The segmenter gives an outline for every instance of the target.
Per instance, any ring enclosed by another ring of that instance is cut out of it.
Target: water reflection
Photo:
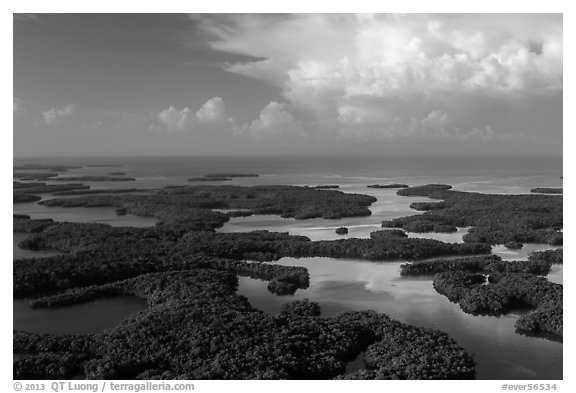
[[[498,245],[492,246],[492,253],[500,256],[504,260],[526,260],[530,253],[537,251],[550,250],[560,248],[563,246],[552,246],[548,244],[542,243],[530,243],[528,244],[524,244],[521,249],[509,249],[502,245]]]
[[[268,292],[266,282],[243,277],[239,281],[239,294],[246,296],[255,307],[270,313],[278,313],[283,303],[306,298],[321,303],[324,317],[346,310],[357,310],[370,309],[385,313],[396,319],[413,325],[438,329],[449,334],[474,355],[477,362],[477,377],[481,379],[562,379],[562,344],[543,339],[523,336],[515,333],[514,324],[519,316],[518,312],[500,317],[474,316],[462,312],[458,306],[434,291],[431,277],[403,278],[399,276],[400,263],[378,263],[355,260],[346,260],[326,258],[309,258],[303,259],[283,258],[279,264],[306,267],[311,275],[310,287],[291,296],[274,296]]]
[[[448,233],[436,233],[432,232],[424,233],[419,233],[407,232],[409,238],[414,238],[433,239],[448,243],[463,243],[463,237],[468,231],[469,227],[459,227],[456,232]]]
[[[291,218],[284,218],[274,215],[256,215],[245,217],[233,217],[217,231],[225,233],[234,232],[248,232],[256,230],[267,230],[275,232],[287,232],[291,234],[309,237],[312,241],[325,240],[335,240],[349,237],[360,238],[369,238],[371,232],[383,229],[381,225],[382,221],[422,213],[413,210],[408,206],[413,202],[426,202],[435,200],[424,197],[404,197],[396,195],[396,189],[369,189],[364,184],[360,185],[348,185],[340,188],[339,191],[372,195],[378,200],[369,207],[372,214],[366,217],[346,217],[336,220],[318,218],[305,220],[298,220]],[[335,233],[336,228],[344,226],[349,230],[348,235],[339,235]],[[460,239],[464,232],[453,236]]]
[[[552,265],[552,266],[548,275],[547,278],[549,281],[560,284],[563,284],[563,265]]]
[[[122,216],[118,216],[113,208],[101,207],[93,207],[89,208],[79,207],[48,207],[34,202],[30,203],[15,204],[13,208],[14,214],[24,214],[28,215],[33,219],[42,219],[49,218],[59,222],[94,223],[102,223],[114,226],[149,227],[154,226],[158,220],[153,217],[144,217],[128,214]]]
[[[98,299],[86,303],[50,309],[32,309],[26,300],[13,300],[13,329],[38,333],[67,334],[83,334],[92,333],[117,326],[120,322],[133,313],[146,309],[147,303],[142,299],[132,296],[120,296],[116,297]]]

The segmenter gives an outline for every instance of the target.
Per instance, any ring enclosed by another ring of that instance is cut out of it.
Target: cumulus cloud
[[[20,99],[16,97],[13,97],[13,112],[14,114],[21,113],[25,111],[24,104],[23,100]]]
[[[287,109],[286,104],[273,101],[266,105],[262,110],[258,118],[242,128],[241,133],[247,133],[252,136],[257,138],[280,137],[280,136],[289,138],[301,135],[303,131],[292,114]]]
[[[428,135],[441,136],[445,136],[449,135],[448,130],[451,125],[451,122],[447,113],[439,110],[436,110],[429,113],[426,117],[421,120],[419,125],[416,128],[423,134]]]
[[[69,120],[75,115],[76,111],[75,105],[70,104],[60,109],[52,108],[46,111],[42,112],[43,117],[46,124],[50,126],[54,126],[59,125]]]
[[[187,107],[180,110],[170,105],[169,108],[163,110],[158,113],[157,118],[158,121],[169,130],[184,130],[190,127],[194,119],[194,115],[192,111]]]
[[[224,100],[220,97],[213,97],[205,102],[196,112],[188,107],[181,109],[171,106],[161,111],[155,116],[157,124],[152,128],[156,128],[165,129],[171,131],[177,130],[181,131],[197,129],[202,126],[203,128],[210,127],[222,127],[235,129],[236,125],[235,120],[226,113]]]
[[[224,101],[221,97],[214,97],[205,102],[200,109],[196,113],[196,119],[201,123],[222,121],[226,119],[226,113]]]
[[[193,16],[199,29],[209,37],[208,44],[215,50],[251,56],[254,60],[225,64],[224,68],[230,72],[265,81],[279,87],[282,95],[292,109],[312,112],[321,128],[331,127],[337,130],[356,130],[360,127],[369,127],[381,134],[396,135],[400,123],[404,125],[403,132],[408,134],[418,132],[441,135],[450,129],[440,112],[449,113],[472,101],[462,97],[503,97],[509,101],[521,96],[541,95],[561,91],[563,80],[563,53],[562,16],[550,14],[484,14],[341,15],[331,14],[267,15],[237,15]],[[255,130],[272,129],[265,124],[274,108],[281,104],[276,103],[250,126]],[[485,125],[472,122],[460,125],[461,129],[485,129]],[[288,120],[290,115],[286,107],[276,112],[278,118]]]
[[[489,125],[484,127],[474,127],[470,132],[462,134],[460,137],[466,139],[475,139],[473,138],[480,139],[486,141],[492,139],[495,135],[494,131]],[[502,133],[498,135],[501,138],[510,138],[510,133]],[[516,135],[522,138],[526,138],[525,134],[521,133],[520,135]]]
[[[451,114],[441,110],[433,110],[429,113],[408,118],[399,116],[391,118],[384,116],[368,119],[364,116],[370,112],[362,110],[358,113],[359,109],[346,110],[346,121],[340,120],[340,129],[338,135],[339,140],[355,139],[366,140],[384,140],[388,139],[419,140],[425,139],[476,140],[487,141],[498,136],[489,125],[471,125],[455,120]]]
[[[365,94],[379,96],[446,90],[459,90],[481,92],[507,92],[531,89],[556,89],[562,87],[562,20],[558,15],[390,15],[332,15],[305,14],[281,18],[262,15],[223,16],[203,19],[200,27],[215,38],[209,43],[216,49],[263,58],[256,61],[228,65],[226,69],[245,75],[274,82],[291,90],[302,88],[320,89],[327,84],[349,95]]]

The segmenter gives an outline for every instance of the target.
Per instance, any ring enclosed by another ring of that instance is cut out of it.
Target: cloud
[[[471,131],[460,136],[461,138],[468,139],[472,138],[479,139],[486,141],[492,139],[495,135],[494,131],[489,125],[484,127],[474,127]],[[509,138],[512,136],[508,133],[502,133],[498,135],[501,138]],[[526,134],[521,134],[517,136],[519,136],[526,140]]]
[[[442,118],[441,113],[473,112],[478,97],[495,98],[512,102],[528,97],[556,94],[563,89],[563,40],[562,16],[558,14],[464,14],[357,15],[319,14],[273,15],[236,15],[192,16],[198,29],[208,37],[208,44],[212,49],[248,56],[254,60],[232,62],[223,66],[227,71],[267,82],[278,87],[287,106],[280,109],[278,103],[263,111],[250,126],[253,135],[272,132],[271,121],[294,122],[290,114],[299,111],[311,113],[318,130],[331,129],[340,133],[381,135],[414,134],[450,134],[454,130],[485,130],[486,125],[471,116],[467,119],[460,115],[452,119]],[[453,122],[452,127],[441,122]]]
[[[420,15],[336,15],[302,14],[274,18],[260,15],[218,16],[201,20],[199,27],[213,38],[209,43],[215,49],[257,57],[258,60],[227,65],[229,71],[273,82],[290,90],[309,88],[320,89],[329,84],[348,96],[360,95],[385,96],[448,90],[472,91],[488,93],[543,89],[557,89],[562,87],[562,21],[559,15]]]
[[[289,138],[303,135],[302,129],[293,116],[287,109],[286,104],[280,103],[273,101],[266,105],[262,110],[258,118],[242,128],[240,133],[246,133],[257,138],[279,137],[281,136]]]
[[[76,111],[75,105],[70,104],[60,109],[52,108],[46,111],[42,112],[43,117],[46,124],[50,126],[54,126],[59,125],[69,120],[75,115]]]
[[[13,97],[13,113],[16,114],[17,114],[25,112],[24,101],[16,97]]]
[[[422,119],[416,127],[421,134],[428,136],[438,136],[442,137],[449,136],[449,128],[452,128],[453,130],[457,130],[456,128],[452,127],[451,122],[449,115],[445,112],[438,110],[436,110],[429,113],[426,117]],[[414,132],[414,127],[410,129]]]
[[[196,119],[201,123],[222,121],[226,119],[226,113],[224,101],[221,97],[214,97],[205,102],[202,106],[196,113]]]
[[[194,119],[194,115],[192,111],[187,107],[181,110],[176,108],[170,105],[169,108],[163,110],[158,113],[157,118],[158,121],[169,130],[184,130],[190,127]]]
[[[181,131],[220,128],[227,128],[234,132],[237,126],[234,119],[227,114],[224,100],[220,97],[213,97],[205,102],[196,112],[188,107],[181,109],[171,106],[159,112],[155,117],[156,123],[152,128],[171,131],[177,130]]]
[[[457,120],[451,115],[445,111],[436,109],[420,116],[406,117],[397,116],[391,117],[385,113],[380,116],[372,115],[368,109],[351,107],[341,112],[339,117],[340,127],[337,137],[339,141],[354,139],[368,141],[373,140],[388,141],[393,139],[397,141],[402,140],[436,140],[441,139],[446,140],[479,140],[486,141],[498,136],[489,125],[471,125]]]

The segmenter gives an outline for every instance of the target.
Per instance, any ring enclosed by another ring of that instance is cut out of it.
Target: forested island
[[[226,177],[209,177],[203,176],[205,177],[193,177],[188,179],[189,182],[213,182],[224,181],[228,181],[232,180],[232,178]]]
[[[413,232],[437,232],[454,231],[458,227],[471,227],[463,238],[464,242],[479,242],[489,244],[505,244],[509,242],[526,243],[547,243],[554,246],[562,245],[563,235],[561,231],[563,223],[562,206],[562,197],[549,195],[497,195],[455,191],[448,185],[431,184],[424,186],[406,188],[398,191],[398,195],[407,196],[422,196],[440,200],[439,202],[425,203],[419,202],[411,204],[412,208],[423,211],[425,213],[382,222],[382,227],[401,228]]]
[[[99,176],[90,176],[86,175],[84,176],[70,176],[54,178],[50,179],[52,181],[78,181],[83,182],[81,181],[102,182],[111,181],[115,182],[120,181],[133,181],[137,179],[131,177],[109,176],[105,175]]]
[[[239,211],[242,215],[271,214],[294,219],[361,217],[371,215],[370,206],[377,198],[320,187],[275,186],[182,186],[153,190],[93,190],[81,188],[58,189],[46,184],[24,185],[14,183],[15,195],[35,195],[22,191],[33,187],[68,197],[41,200],[44,206],[75,207],[112,207],[119,213],[155,217],[160,221],[152,228],[114,227],[104,224],[71,223],[13,215],[14,231],[29,234],[19,245],[26,250],[59,250],[63,255],[15,260],[13,265],[14,299],[27,299],[33,308],[53,308],[88,302],[99,298],[130,295],[145,299],[149,308],[131,316],[114,328],[88,335],[58,335],[14,331],[13,351],[30,355],[14,361],[14,379],[66,379],[77,377],[92,379],[307,379],[338,378],[361,379],[467,379],[475,377],[474,358],[445,333],[404,324],[372,311],[350,312],[322,318],[320,305],[306,301],[287,303],[278,314],[270,315],[254,308],[245,297],[236,295],[239,275],[266,281],[272,296],[285,296],[310,286],[310,276],[306,268],[263,263],[286,257],[310,257],[353,258],[374,261],[413,260],[401,266],[401,275],[432,275],[435,291],[458,303],[465,313],[499,315],[524,306],[532,309],[515,324],[518,333],[562,340],[562,286],[542,278],[554,263],[562,263],[562,249],[532,253],[527,261],[505,261],[490,253],[492,244],[533,242],[545,239],[551,244],[562,244],[562,197],[542,195],[490,195],[452,191],[447,184],[400,188],[398,195],[431,197],[439,202],[414,203],[412,207],[425,213],[382,223],[390,228],[372,232],[369,239],[348,238],[312,242],[308,237],[273,232],[221,233],[215,231]],[[409,238],[406,231],[451,232],[462,226],[471,226],[464,243],[447,243],[431,239]],[[346,364],[363,352],[365,369],[344,375]]]
[[[563,192],[563,188],[534,188],[530,190],[533,193],[556,194],[562,194]]]
[[[52,172],[16,172],[13,174],[13,178],[26,181],[37,180],[43,180],[56,178],[58,175],[58,173]]]
[[[63,191],[77,190],[82,189],[88,189],[89,187],[82,184],[73,184],[51,185],[39,182],[31,182],[27,183],[14,181],[13,184],[13,203],[21,203],[38,201],[42,198],[37,194],[51,194]]]
[[[79,207],[109,206],[108,207],[124,207],[131,213],[144,216],[154,216],[164,221],[170,221],[169,214],[199,215],[198,209],[202,210],[202,215],[218,215],[209,209],[242,209],[257,214],[271,214],[302,219],[321,217],[331,219],[346,217],[369,216],[371,213],[368,207],[377,200],[370,196],[358,194],[347,194],[342,192],[329,190],[318,190],[308,187],[286,186],[255,186],[251,187],[233,186],[194,186],[190,187],[175,187],[165,188],[152,195],[121,195],[98,195],[75,198],[52,199],[42,202],[48,206]],[[226,217],[223,213],[218,213],[222,217]]]
[[[235,178],[242,178],[259,177],[259,174],[237,173],[210,173],[212,174],[207,174],[200,177],[193,177],[188,179],[188,181],[193,182],[206,182],[225,181],[229,181]]]
[[[408,188],[409,186],[405,184],[392,183],[392,184],[381,185],[379,184],[368,185],[367,187],[369,188],[378,189],[389,189],[404,188]]]
[[[41,197],[35,195],[19,193],[20,194],[14,193],[13,196],[13,203],[26,203],[41,200]]]
[[[130,294],[147,299],[150,308],[129,318],[117,327],[101,333],[81,336],[65,336],[14,331],[14,351],[34,354],[14,362],[14,378],[69,378],[74,377],[118,379],[146,378],[227,379],[261,378],[272,379],[332,378],[342,375],[346,363],[362,352],[369,353],[362,378],[432,378],[474,378],[474,362],[468,354],[444,333],[405,325],[373,312],[350,312],[330,318],[319,317],[317,304],[292,304],[276,315],[268,315],[251,307],[245,298],[235,295],[236,277],[241,274],[270,281],[269,290],[279,294],[290,293],[292,287],[301,288],[308,286],[309,276],[305,268],[279,266],[210,256],[211,250],[190,251],[205,242],[193,239],[211,232],[189,233],[183,240],[155,229],[115,228],[100,224],[78,224],[45,222],[41,232],[37,222],[24,216],[17,216],[15,229],[37,233],[32,242],[36,247],[52,246],[70,252],[64,256],[14,261],[14,298],[31,298],[32,307],[57,307],[89,301],[100,297]],[[293,240],[289,235],[262,232],[245,235],[271,244]],[[401,367],[391,360],[399,356],[414,367]],[[401,354],[391,350],[401,342],[405,349]],[[216,241],[217,249],[228,249]],[[309,243],[307,237],[296,240]],[[31,221],[37,225],[20,225]]]
[[[562,263],[562,254],[560,249],[544,253],[540,252],[532,254],[527,261],[503,261],[500,257],[493,255],[487,256],[421,261],[402,265],[401,274],[405,276],[412,275],[435,275],[433,283],[435,289],[440,293],[447,296],[450,300],[459,303],[463,311],[473,314],[501,315],[515,309],[530,307],[535,310],[522,316],[516,323],[517,332],[530,335],[540,335],[555,340],[561,341],[563,336],[563,308],[562,285],[550,282],[546,279],[537,275],[547,275],[553,263]],[[553,253],[557,258],[544,258],[540,255],[550,255]]]
[[[486,278],[483,274],[469,273],[462,271],[450,271],[438,275],[434,280],[434,288],[440,293],[445,295],[451,300],[459,303],[463,311],[473,314],[501,315],[515,309],[530,307],[535,310],[522,316],[516,323],[517,332],[529,335],[538,335],[551,339],[561,341],[563,336],[563,297],[561,284],[552,283],[545,278],[528,273],[510,273],[506,272],[490,274],[486,285]]]
[[[58,172],[62,172],[66,171],[70,169],[79,169],[83,167],[79,166],[71,165],[49,164],[26,164],[22,165],[17,165],[13,167],[14,172],[15,171],[28,170],[26,171],[35,170],[44,170]]]

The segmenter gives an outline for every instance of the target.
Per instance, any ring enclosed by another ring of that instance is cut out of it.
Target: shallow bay
[[[67,334],[84,334],[93,333],[117,326],[121,321],[134,313],[146,309],[147,305],[145,301],[133,296],[120,296],[99,299],[85,303],[49,309],[39,308],[35,309],[30,307],[27,300],[13,300],[13,329],[38,333]]]
[[[469,315],[460,310],[459,306],[436,292],[432,285],[432,277],[406,278],[400,277],[400,262],[383,263],[325,258],[308,258],[304,259],[284,258],[276,263],[285,265],[306,267],[311,275],[310,287],[305,290],[298,290],[294,296],[275,296],[268,292],[266,282],[240,276],[238,294],[246,296],[255,307],[270,313],[277,313],[285,302],[307,298],[320,303],[324,316],[331,316],[343,311],[371,309],[388,315],[403,322],[418,326],[438,329],[447,333],[474,355],[477,365],[477,379],[562,379],[562,344],[544,339],[524,336],[515,333],[514,324],[522,311],[498,317]]]

